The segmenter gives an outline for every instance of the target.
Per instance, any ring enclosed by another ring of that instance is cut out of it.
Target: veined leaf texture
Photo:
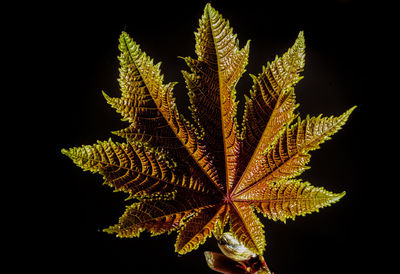
[[[104,230],[109,233],[114,233],[119,237],[138,237],[144,230],[156,235],[177,231],[176,252],[184,254],[195,249],[214,233],[228,230],[244,245],[255,254],[262,255],[265,249],[265,237],[262,223],[256,213],[260,213],[270,219],[283,221],[314,212],[339,200],[345,193],[335,194],[295,178],[308,168],[310,152],[318,148],[344,125],[355,107],[336,117],[307,117],[303,119],[296,111],[297,106],[294,89],[301,76],[305,62],[305,46],[304,33],[300,32],[292,47],[283,55],[268,63],[258,75],[252,75],[253,86],[249,96],[245,98],[245,108],[242,126],[238,125],[237,116],[238,101],[235,86],[245,71],[248,60],[250,42],[240,49],[238,40],[229,23],[211,5],[207,3],[195,34],[195,52],[198,58],[186,57],[187,71],[182,72],[187,86],[192,118],[188,119],[180,114],[176,105],[173,90],[175,83],[164,83],[159,63],[154,62],[125,31],[119,38],[120,85],[121,97],[113,98],[104,93],[107,101],[130,125],[113,133],[123,139],[121,143],[109,140],[61,151],[82,169],[103,175],[104,183],[118,190],[126,192],[134,200],[116,224]]]

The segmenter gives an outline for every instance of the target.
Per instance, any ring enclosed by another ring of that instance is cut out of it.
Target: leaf
[[[197,248],[213,234],[219,240],[226,232],[247,251],[258,256],[258,267],[267,268],[262,256],[266,243],[263,226],[255,211],[260,212],[269,219],[283,221],[314,212],[339,200],[345,193],[335,194],[295,178],[308,168],[310,157],[309,152],[318,148],[344,125],[355,107],[336,117],[316,117],[294,120],[301,115],[294,112],[298,106],[294,88],[301,77],[305,61],[305,49],[304,34],[300,32],[294,44],[286,53],[267,64],[257,76],[252,75],[253,88],[246,100],[242,128],[237,127],[237,114],[236,85],[245,71],[249,53],[249,41],[242,48],[228,21],[207,3],[195,34],[195,50],[197,58],[183,57],[190,70],[182,72],[187,87],[192,117],[192,123],[178,112],[173,90],[176,83],[164,83],[160,63],[155,63],[127,33],[123,32],[119,39],[119,82],[121,93],[118,98],[104,94],[107,101],[129,124],[126,128],[112,132],[122,138],[123,142],[100,141],[94,144],[61,150],[78,166],[85,170],[101,174],[105,183],[115,189],[127,192],[134,201],[120,218],[117,224],[104,230],[120,237],[139,237],[144,230],[153,235],[177,231],[178,235],[175,245],[176,252],[184,254]],[[253,262],[235,264],[214,253],[207,253],[206,257],[212,268],[216,270],[225,268],[241,272],[241,267],[255,267]],[[240,253],[232,243],[229,247],[235,255]]]
[[[265,239],[264,234],[263,225],[255,214],[254,215],[253,209],[247,201],[237,201],[233,202],[232,206],[232,210],[230,210],[230,229],[235,237],[248,248],[255,253],[260,255],[264,252],[265,246]]]
[[[133,197],[137,197],[146,196],[151,193],[158,192],[166,193],[179,189],[189,190],[194,192],[203,193],[208,192],[197,178],[188,175],[175,173],[172,168],[172,163],[170,163],[164,154],[139,143],[130,142],[126,143],[115,143],[110,140],[105,142],[99,142],[94,145],[88,145],[61,151],[73,160],[75,164],[86,170],[100,173],[105,178],[105,183],[113,187],[117,190],[122,190],[128,192]]]
[[[194,217],[188,221],[179,233],[175,246],[175,251],[181,254],[184,254],[192,250],[197,248],[200,244],[203,244],[206,240],[216,228],[215,226],[219,215],[225,211],[225,205],[223,206],[219,206],[211,207],[203,209]]]
[[[328,206],[333,203],[336,202],[345,195],[345,192],[339,194],[335,194],[325,190],[325,189],[312,186],[307,182],[302,182],[299,180],[289,180],[274,184],[267,184],[260,188],[243,194],[238,197],[237,201],[247,202],[254,206],[267,217],[273,220],[280,220],[285,222],[287,218],[295,219],[295,216],[300,215],[304,216],[307,213],[318,211],[320,208]]]
[[[190,58],[185,59],[193,74],[183,73],[188,87],[192,113],[194,118],[198,125],[199,129],[208,138],[203,138],[209,148],[215,152],[215,160],[222,178],[226,177],[226,191],[234,183],[239,146],[238,139],[239,135],[237,126],[236,115],[237,107],[235,86],[243,73],[248,59],[249,43],[240,51],[238,41],[227,21],[207,3],[200,23],[199,30],[195,33],[196,41],[196,52],[198,60]]]
[[[152,60],[145,53],[141,51],[139,46],[131,39],[127,33],[123,32],[120,37],[120,42],[119,47],[121,54],[119,58],[121,67],[119,81],[122,93],[122,98],[111,98],[104,93],[108,103],[114,107],[123,116],[123,120],[127,120],[131,122],[131,126],[125,129],[113,133],[131,140],[135,140],[149,144],[154,147],[158,147],[169,148],[171,156],[176,160],[182,160],[181,167],[184,163],[187,168],[197,169],[196,174],[203,177],[203,181],[211,181],[210,183],[217,184],[217,173],[211,162],[205,161],[209,156],[196,136],[193,127],[178,112],[172,92],[175,83],[163,84],[163,77],[160,70],[161,63],[154,65]]]
[[[329,117],[321,118],[321,116],[312,118],[308,117],[303,121],[299,118],[297,123],[290,127],[286,127],[285,131],[281,135],[276,143],[269,149],[264,152],[257,162],[249,175],[243,177],[243,181],[239,182],[236,194],[233,196],[240,196],[240,194],[260,184],[265,184],[269,182],[275,182],[284,179],[288,179],[300,175],[307,167],[306,166],[311,156],[307,153],[312,150],[318,149],[320,144],[327,140],[343,126],[352,112],[355,108],[354,106],[339,117]]]
[[[245,167],[245,170],[241,170],[243,181],[248,176],[252,174],[254,167],[261,157],[263,152],[274,142],[284,126],[288,124],[293,120],[295,116],[293,112],[297,106],[295,102],[295,98],[293,86],[301,79],[299,74],[303,70],[305,59],[305,45],[303,32],[300,32],[293,46],[281,57],[276,57],[274,61],[268,65],[258,77],[252,76],[254,84],[250,99],[246,99],[245,111],[243,121],[243,149],[241,162],[248,163]]]
[[[128,207],[123,215],[120,219],[118,224],[107,229],[104,230],[109,233],[115,233],[120,237],[139,237],[141,232],[145,230],[149,231],[153,236],[168,232],[174,231],[180,227],[186,219],[190,218],[195,212],[206,208],[212,204],[210,200],[204,197],[201,199],[191,193],[185,192],[184,193],[180,192],[171,199],[157,199],[143,200]]]

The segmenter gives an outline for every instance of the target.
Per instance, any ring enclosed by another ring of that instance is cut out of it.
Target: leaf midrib
[[[187,152],[197,165],[210,181],[219,192],[221,192],[221,191],[218,186],[218,183],[214,181],[212,177],[205,171],[203,167],[189,150],[186,143],[182,139],[177,136],[177,132],[175,132],[172,128],[170,123],[171,119],[167,119],[164,115],[164,111],[159,111],[162,116],[166,122],[169,126],[171,130],[179,141],[183,146]],[[154,102],[156,102],[148,87],[149,86],[142,74],[136,61],[132,56],[131,53],[129,46],[128,47],[126,39],[124,36],[124,43],[128,50],[129,56],[130,60],[131,58],[131,62],[135,67],[135,68],[138,72],[148,91]],[[198,139],[195,139],[197,147],[199,145],[198,143]],[[190,138],[194,137],[189,134]],[[143,59],[143,56],[139,57]],[[157,109],[158,107],[156,103]],[[179,117],[176,118],[179,119]]]
[[[122,169],[136,173],[137,173],[145,177],[151,178],[151,179],[165,183],[172,186],[177,187],[184,189],[189,190],[196,193],[202,194],[206,193],[181,185],[175,184],[169,181],[160,178],[150,174],[145,173],[141,171],[136,170],[126,167],[115,164],[110,163],[88,157],[80,156],[74,156],[77,158],[83,159],[89,161],[93,161],[99,164],[101,164],[108,167],[112,167],[120,169]],[[178,179],[182,180],[182,178],[175,175],[174,176],[180,178]],[[103,175],[105,174],[99,170],[99,172]],[[115,153],[114,149],[112,147],[113,152]],[[146,156],[147,158],[147,156],[146,152],[144,152]],[[120,162],[120,160],[118,157],[118,161]],[[124,153],[126,153],[125,150]]]

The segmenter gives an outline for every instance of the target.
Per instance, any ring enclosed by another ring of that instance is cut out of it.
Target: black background
[[[66,148],[108,139],[119,140],[109,132],[127,126],[106,102],[102,95],[102,89],[110,96],[119,96],[118,75],[118,37],[124,29],[156,62],[161,61],[165,82],[178,81],[175,91],[180,111],[188,117],[185,85],[180,71],[187,69],[185,62],[176,56],[194,56],[194,34],[207,1],[165,2],[142,1],[139,5],[135,1],[120,3],[98,2],[92,5],[67,3],[43,7],[43,11],[31,17],[36,23],[43,14],[44,20],[37,24],[25,23],[31,34],[30,41],[40,48],[37,60],[44,68],[39,77],[46,87],[46,96],[51,102],[35,109],[40,116],[47,147],[51,145],[50,174],[40,177],[46,181],[45,198],[41,199],[44,219],[39,228],[45,235],[46,242],[50,242],[47,255],[35,260],[35,265],[56,273],[63,271],[84,273],[213,273],[206,265],[203,255],[204,250],[218,251],[212,238],[197,250],[180,257],[174,251],[175,234],[152,237],[144,232],[140,238],[118,239],[100,230],[116,223],[127,205],[125,194],[112,192],[111,188],[102,185],[101,176],[82,171],[60,152],[61,148]],[[339,115],[354,105],[358,106],[343,129],[317,151],[312,152],[311,168],[300,177],[334,192],[347,191],[346,195],[340,202],[313,214],[298,218],[285,224],[264,219],[267,245],[265,255],[266,261],[276,274],[307,273],[370,273],[377,259],[370,256],[377,252],[375,245],[378,239],[371,236],[374,224],[369,221],[377,215],[371,195],[371,175],[367,175],[368,155],[365,148],[371,141],[366,137],[367,122],[371,115],[366,97],[374,90],[373,75],[370,71],[371,60],[379,55],[370,42],[379,30],[375,28],[381,17],[379,9],[349,0],[336,1],[241,1],[233,2],[211,1],[212,5],[229,21],[240,41],[240,47],[251,39],[248,73],[259,74],[262,66],[287,50],[294,42],[300,30],[304,30],[306,42],[306,65],[303,73],[304,79],[295,87],[300,116]],[[243,107],[243,94],[248,92],[252,84],[247,73],[237,85],[239,107]]]

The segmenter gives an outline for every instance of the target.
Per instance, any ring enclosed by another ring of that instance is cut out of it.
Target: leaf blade
[[[217,206],[202,209],[197,215],[188,221],[185,225],[179,232],[179,234],[175,244],[175,251],[181,254],[185,254],[199,247],[199,245],[203,244],[216,228],[215,226],[219,216],[225,211],[226,206],[224,205],[220,206],[216,205]]]
[[[238,197],[237,201],[245,201],[256,207],[257,210],[267,217],[275,221],[280,220],[284,222],[289,218],[294,220],[296,216],[300,215],[303,216],[317,211],[321,208],[326,207],[340,200],[345,194],[345,192],[337,194],[327,191],[321,187],[315,187],[307,182],[301,182],[301,180],[288,180],[277,183],[276,185],[266,184],[250,192],[246,192]]]
[[[113,132],[127,139],[149,144],[154,147],[165,147],[170,149],[172,158],[188,168],[193,168],[197,165],[197,175],[205,174],[203,181],[206,183],[213,184],[219,189],[217,174],[213,165],[193,127],[178,111],[173,94],[173,88],[176,83],[163,84],[163,76],[160,69],[160,63],[154,65],[153,60],[143,52],[140,48],[127,33],[123,32],[120,37],[120,41],[119,48],[121,52],[119,59],[121,64],[119,81],[122,93],[120,98],[112,98],[105,95],[107,102],[117,110],[123,116],[123,120],[128,120],[131,124],[128,128]]]
[[[179,192],[171,199],[146,199],[133,204],[127,208],[123,215],[121,216],[117,225],[110,227],[104,231],[111,234],[115,233],[119,237],[139,237],[141,233],[146,230],[153,236],[168,232],[169,233],[180,228],[179,227],[192,215],[194,211],[198,211],[213,206],[213,202],[207,199],[201,199],[191,193],[185,192]]]
[[[229,25],[229,21],[225,20],[211,5],[207,4],[200,22],[198,30],[195,34],[197,60],[190,58],[184,58],[193,73],[183,72],[189,91],[192,114],[202,135],[208,137],[204,139],[209,149],[215,152],[214,160],[221,176],[226,182],[225,188],[227,192],[236,178],[236,168],[239,149],[239,136],[236,118],[237,107],[235,85],[243,73],[248,61],[249,43],[247,43],[243,49],[239,49],[238,41]]]
[[[165,193],[174,191],[176,189],[186,189],[195,192],[203,193],[206,189],[199,180],[194,177],[187,174],[176,173],[172,167],[173,163],[169,162],[167,156],[161,152],[150,148],[140,143],[131,142],[125,143],[115,143],[110,139],[109,141],[99,142],[96,144],[68,149],[61,152],[72,159],[74,163],[83,169],[103,175],[106,184],[118,190],[122,190],[129,193],[132,197],[141,196],[145,196],[155,192],[161,192]]]
[[[238,241],[248,248],[251,251],[259,255],[262,255],[265,249],[265,239],[263,227],[264,227],[257,216],[254,214],[253,209],[246,201],[242,202],[238,202],[234,201],[231,207],[229,212],[230,222],[230,230]]]
[[[308,117],[304,120],[298,119],[297,123],[290,127],[287,127],[276,143],[271,148],[264,152],[250,174],[244,180],[233,196],[235,197],[250,190],[258,185],[263,185],[285,179],[289,179],[299,175],[307,169],[306,164],[309,162],[310,156],[308,152],[319,148],[319,145],[330,139],[330,136],[340,130],[356,107],[354,106],[338,117]]]
[[[241,177],[234,190],[242,188],[241,184],[249,176],[253,173],[255,166],[262,156],[262,154],[276,139],[280,134],[284,126],[290,124],[295,117],[294,112],[297,106],[295,100],[295,96],[293,86],[302,78],[300,74],[303,70],[305,59],[305,52],[304,33],[300,32],[294,44],[282,57],[278,57],[272,62],[257,76],[252,76],[254,84],[251,97],[246,100],[245,109],[243,120],[243,130],[241,138],[243,142],[240,161],[248,163],[247,166],[240,166],[239,173]]]

